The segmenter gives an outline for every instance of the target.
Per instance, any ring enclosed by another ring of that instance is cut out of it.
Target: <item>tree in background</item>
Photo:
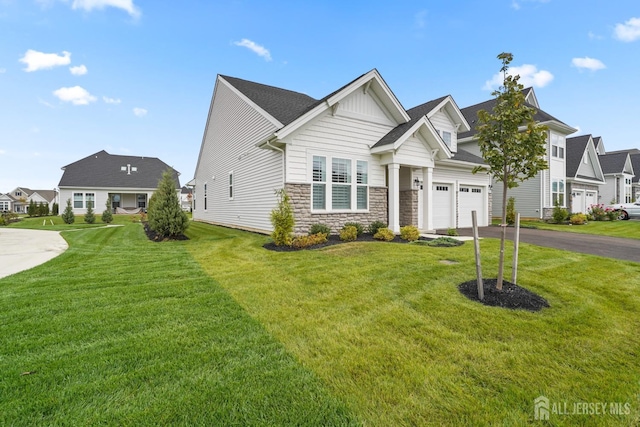
[[[54,202],[52,206],[52,215],[57,216],[59,213],[59,204],[56,202]]]
[[[94,224],[95,222],[95,216],[94,211],[92,205],[94,204],[91,202],[87,202],[87,210],[84,216],[84,222],[90,224]]]
[[[110,224],[113,220],[113,216],[111,210],[111,199],[112,198],[108,197],[106,203],[106,208],[103,212],[101,218],[103,223]]]
[[[163,237],[175,237],[183,233],[189,225],[189,221],[187,216],[180,206],[180,201],[176,189],[176,184],[173,178],[171,171],[167,170],[163,174],[158,184],[158,187],[149,201],[148,212],[148,224],[151,229]]]
[[[502,226],[497,284],[497,289],[501,290],[503,285],[504,253],[506,236],[508,189],[517,187],[519,183],[534,177],[541,171],[548,168],[545,158],[546,148],[547,127],[536,123],[534,119],[535,109],[527,105],[523,91],[524,87],[519,81],[520,75],[511,76],[507,73],[514,56],[510,53],[501,53],[497,58],[502,61],[503,85],[491,94],[497,98],[492,113],[482,110],[478,112],[478,134],[479,146],[488,169],[481,167],[475,168],[474,172],[484,170],[491,174],[495,180],[503,183],[501,227]]]
[[[27,212],[30,217],[36,216],[36,212],[37,208],[35,201],[33,199],[31,200],[30,201],[27,210]]]
[[[61,216],[63,220],[66,224],[71,224],[75,222],[75,216],[73,210],[71,206],[71,199],[67,199],[66,207]]]

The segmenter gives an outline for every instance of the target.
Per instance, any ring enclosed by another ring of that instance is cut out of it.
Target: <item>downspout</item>
[[[282,153],[282,187],[284,190],[285,184],[285,179],[286,173],[285,166],[286,168],[285,158],[285,154],[284,150],[273,145],[272,145],[270,140],[267,140],[265,145],[281,153]]]

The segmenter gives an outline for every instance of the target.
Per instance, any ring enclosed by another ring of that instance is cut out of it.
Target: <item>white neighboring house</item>
[[[192,209],[192,189],[186,185],[181,188],[180,195],[180,202],[182,210],[186,212],[190,212]]]
[[[111,198],[111,207],[114,213],[138,213],[147,209],[149,199],[157,188],[163,173],[168,169],[172,172],[178,198],[180,193],[179,173],[158,158],[133,156],[112,155],[103,150],[63,167],[63,174],[59,184],[60,215],[66,207],[67,200],[71,200],[71,205],[75,214],[85,214],[89,203],[97,213],[102,212],[105,208],[107,200]]]
[[[594,138],[590,135],[583,135],[566,139],[566,158],[567,180],[567,189],[569,196],[568,208],[571,213],[587,213],[591,205],[600,204],[600,195],[599,190],[601,185],[605,184],[605,177],[599,159],[594,142]]]
[[[601,199],[601,203],[607,205],[612,204],[629,203],[633,200],[632,184],[635,174],[629,150],[616,151],[607,153],[604,147],[604,143],[601,137],[597,138],[598,143],[596,146],[599,154],[599,158],[605,178],[606,183],[600,187]]]
[[[48,205],[51,213],[54,204],[57,200],[57,192],[54,190],[34,190],[24,187],[18,187],[8,193],[0,195],[0,212],[27,213],[30,202],[33,200],[36,204],[43,203]]]
[[[404,225],[414,225],[424,231],[470,224],[470,209],[479,211],[481,225],[488,225],[490,200],[488,192],[490,181],[486,175],[472,175],[471,170],[483,160],[456,147],[457,133],[470,127],[449,95],[406,111],[375,68],[321,99],[315,99],[304,94],[222,75],[217,77],[195,173],[193,219],[201,221],[266,233],[271,231],[270,212],[276,205],[275,190],[285,188],[291,197],[296,219],[296,233],[306,233],[312,224],[325,223],[337,232],[346,222],[355,221],[365,226],[374,221],[386,222],[395,233]]]
[[[538,101],[533,88],[528,88],[523,90],[526,102],[535,110],[534,119],[537,123],[548,126],[546,147],[547,149],[546,158],[549,168],[538,173],[535,177],[520,183],[518,187],[509,189],[508,197],[514,197],[516,211],[526,218],[550,218],[556,201],[561,207],[567,207],[566,164],[566,137],[577,130],[540,109]],[[481,155],[475,130],[478,118],[477,114],[481,109],[491,113],[496,101],[495,98],[460,110],[472,128],[470,132],[461,133],[458,137],[458,146],[480,157]],[[492,194],[492,216],[501,218],[502,198],[502,183],[494,180]]]

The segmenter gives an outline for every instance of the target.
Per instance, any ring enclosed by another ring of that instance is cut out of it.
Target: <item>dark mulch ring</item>
[[[174,236],[164,236],[160,235],[153,230],[150,229],[148,222],[144,222],[143,224],[145,232],[150,241],[159,242],[173,240],[189,240],[189,238],[183,234],[181,234]]]
[[[550,306],[548,302],[542,297],[522,287],[507,281],[503,281],[503,289],[500,291],[496,289],[497,279],[483,279],[484,301],[479,301],[478,296],[477,280],[468,281],[459,285],[458,288],[461,293],[471,300],[480,302],[485,305],[490,306],[494,306],[511,309],[521,309],[534,312]]]
[[[269,242],[263,245],[264,248],[270,250],[280,252],[288,252],[312,249],[316,249],[329,246],[346,243],[350,243],[341,240],[338,234],[331,234],[328,238],[327,242],[320,244],[311,246],[304,248],[297,248],[290,246],[276,246],[273,242]],[[381,241],[374,239],[372,234],[365,233],[358,237],[356,241],[359,242],[367,241],[372,242],[374,241],[379,242]],[[401,239],[400,236],[395,236],[394,240],[390,241],[392,243],[402,243],[406,244],[411,242]],[[421,236],[418,240],[420,242],[426,242],[434,239],[426,238]],[[460,241],[460,245],[465,242]]]

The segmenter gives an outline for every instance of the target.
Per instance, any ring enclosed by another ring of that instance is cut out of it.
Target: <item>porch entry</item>
[[[108,195],[111,200],[112,213],[138,213],[146,210],[148,197],[146,193],[109,193]]]

